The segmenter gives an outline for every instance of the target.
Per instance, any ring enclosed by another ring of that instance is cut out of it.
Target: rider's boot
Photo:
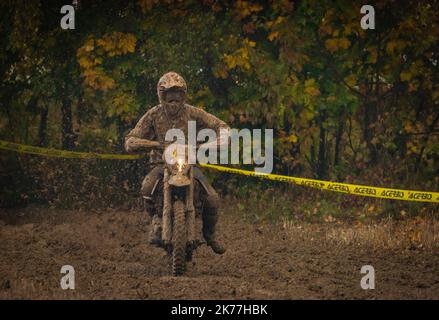
[[[161,243],[161,235],[162,231],[161,224],[161,220],[160,216],[156,213],[155,212],[155,208],[154,203],[152,198],[147,196],[143,196],[144,206],[144,210],[148,213],[149,213],[152,218],[151,223],[149,237],[149,243],[153,245],[158,245],[158,247]]]
[[[143,207],[144,211],[148,213],[148,214],[152,216],[154,214],[155,210],[155,208],[154,203],[152,197],[146,196],[142,196],[143,203]]]
[[[203,235],[206,241],[208,246],[210,246],[215,253],[220,254],[225,253],[226,249],[216,238],[215,233],[216,226],[218,219],[217,208],[206,208],[203,215]]]
[[[152,217],[150,233],[149,234],[149,243],[152,245],[160,246],[162,243],[161,235],[162,235],[161,219],[159,215],[155,214]]]

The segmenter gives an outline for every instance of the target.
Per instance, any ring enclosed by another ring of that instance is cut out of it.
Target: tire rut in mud
[[[246,223],[237,213],[229,212],[221,215],[218,232],[229,250],[222,256],[216,255],[205,245],[196,251],[183,276],[173,277],[169,275],[167,255],[164,251],[146,244],[150,218],[138,212],[124,212],[112,210],[91,212],[66,211],[40,208],[29,208],[18,210],[0,211],[0,298],[9,299],[22,298],[37,299],[167,299],[385,299],[439,299],[439,253],[435,251],[400,248],[382,248],[361,243],[346,244],[328,241],[326,234],[337,227],[330,225],[305,225],[290,231],[280,224],[260,223]],[[375,267],[377,281],[375,290],[364,291],[360,288],[361,266],[369,263]],[[68,264],[75,267],[76,289],[66,291],[60,290],[61,266]]]

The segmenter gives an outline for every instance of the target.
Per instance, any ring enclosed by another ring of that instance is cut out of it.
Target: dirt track
[[[219,231],[229,250],[222,256],[215,255],[205,246],[201,247],[194,256],[195,264],[191,264],[186,276],[175,278],[167,275],[167,260],[163,251],[146,244],[150,218],[135,212],[108,211],[98,212],[81,212],[53,210],[37,208],[20,210],[0,211],[0,298],[6,299],[25,298],[51,299],[55,298],[90,299],[207,299],[350,299],[354,298],[381,299],[395,298],[402,299],[415,298],[439,299],[439,253],[436,249],[414,248],[381,248],[360,242],[346,243],[329,240],[328,234],[338,234],[330,224],[297,226],[288,228],[281,224],[253,224],[242,222],[239,216],[233,213],[222,214]],[[365,291],[360,288],[360,267],[366,264],[373,264],[376,274],[376,289]],[[67,264],[74,266],[76,273],[76,290],[60,290],[60,267]]]

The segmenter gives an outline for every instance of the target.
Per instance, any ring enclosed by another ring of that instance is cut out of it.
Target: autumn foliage
[[[0,89],[0,138],[15,142],[84,151],[123,152],[122,143],[125,134],[148,108],[157,103],[155,88],[158,79],[165,71],[174,70],[182,74],[188,82],[190,102],[215,114],[234,127],[273,128],[275,133],[275,169],[278,173],[393,187],[437,190],[439,185],[439,93],[438,68],[439,10],[437,1],[396,2],[389,0],[374,1],[376,16],[376,30],[363,30],[360,25],[362,3],[355,1],[294,1],[282,0],[260,1],[193,0],[81,1],[76,13],[76,31],[64,31],[59,26],[61,1],[21,1],[7,0],[0,3],[0,39],[2,46],[0,57],[1,84]],[[119,171],[130,176],[131,182],[141,179],[132,169]],[[132,191],[137,187],[135,183],[126,188]],[[124,184],[122,177],[113,183]]]

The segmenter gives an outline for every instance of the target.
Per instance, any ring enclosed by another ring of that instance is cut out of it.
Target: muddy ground
[[[372,242],[367,230],[352,229],[332,224],[295,225],[263,222],[257,223],[243,222],[240,216],[232,210],[222,214],[219,231],[228,249],[223,256],[214,255],[205,245],[197,251],[186,275],[182,277],[172,277],[168,275],[166,255],[162,250],[146,244],[150,218],[136,211],[67,211],[39,208],[0,210],[0,298],[7,299],[188,299],[439,299],[439,252],[434,243],[437,239],[433,233],[433,247],[400,244],[389,241],[381,247],[379,239]],[[60,290],[61,265],[72,265],[76,272],[76,290]],[[367,264],[375,268],[376,282],[374,290],[362,290],[360,286],[360,267]]]

